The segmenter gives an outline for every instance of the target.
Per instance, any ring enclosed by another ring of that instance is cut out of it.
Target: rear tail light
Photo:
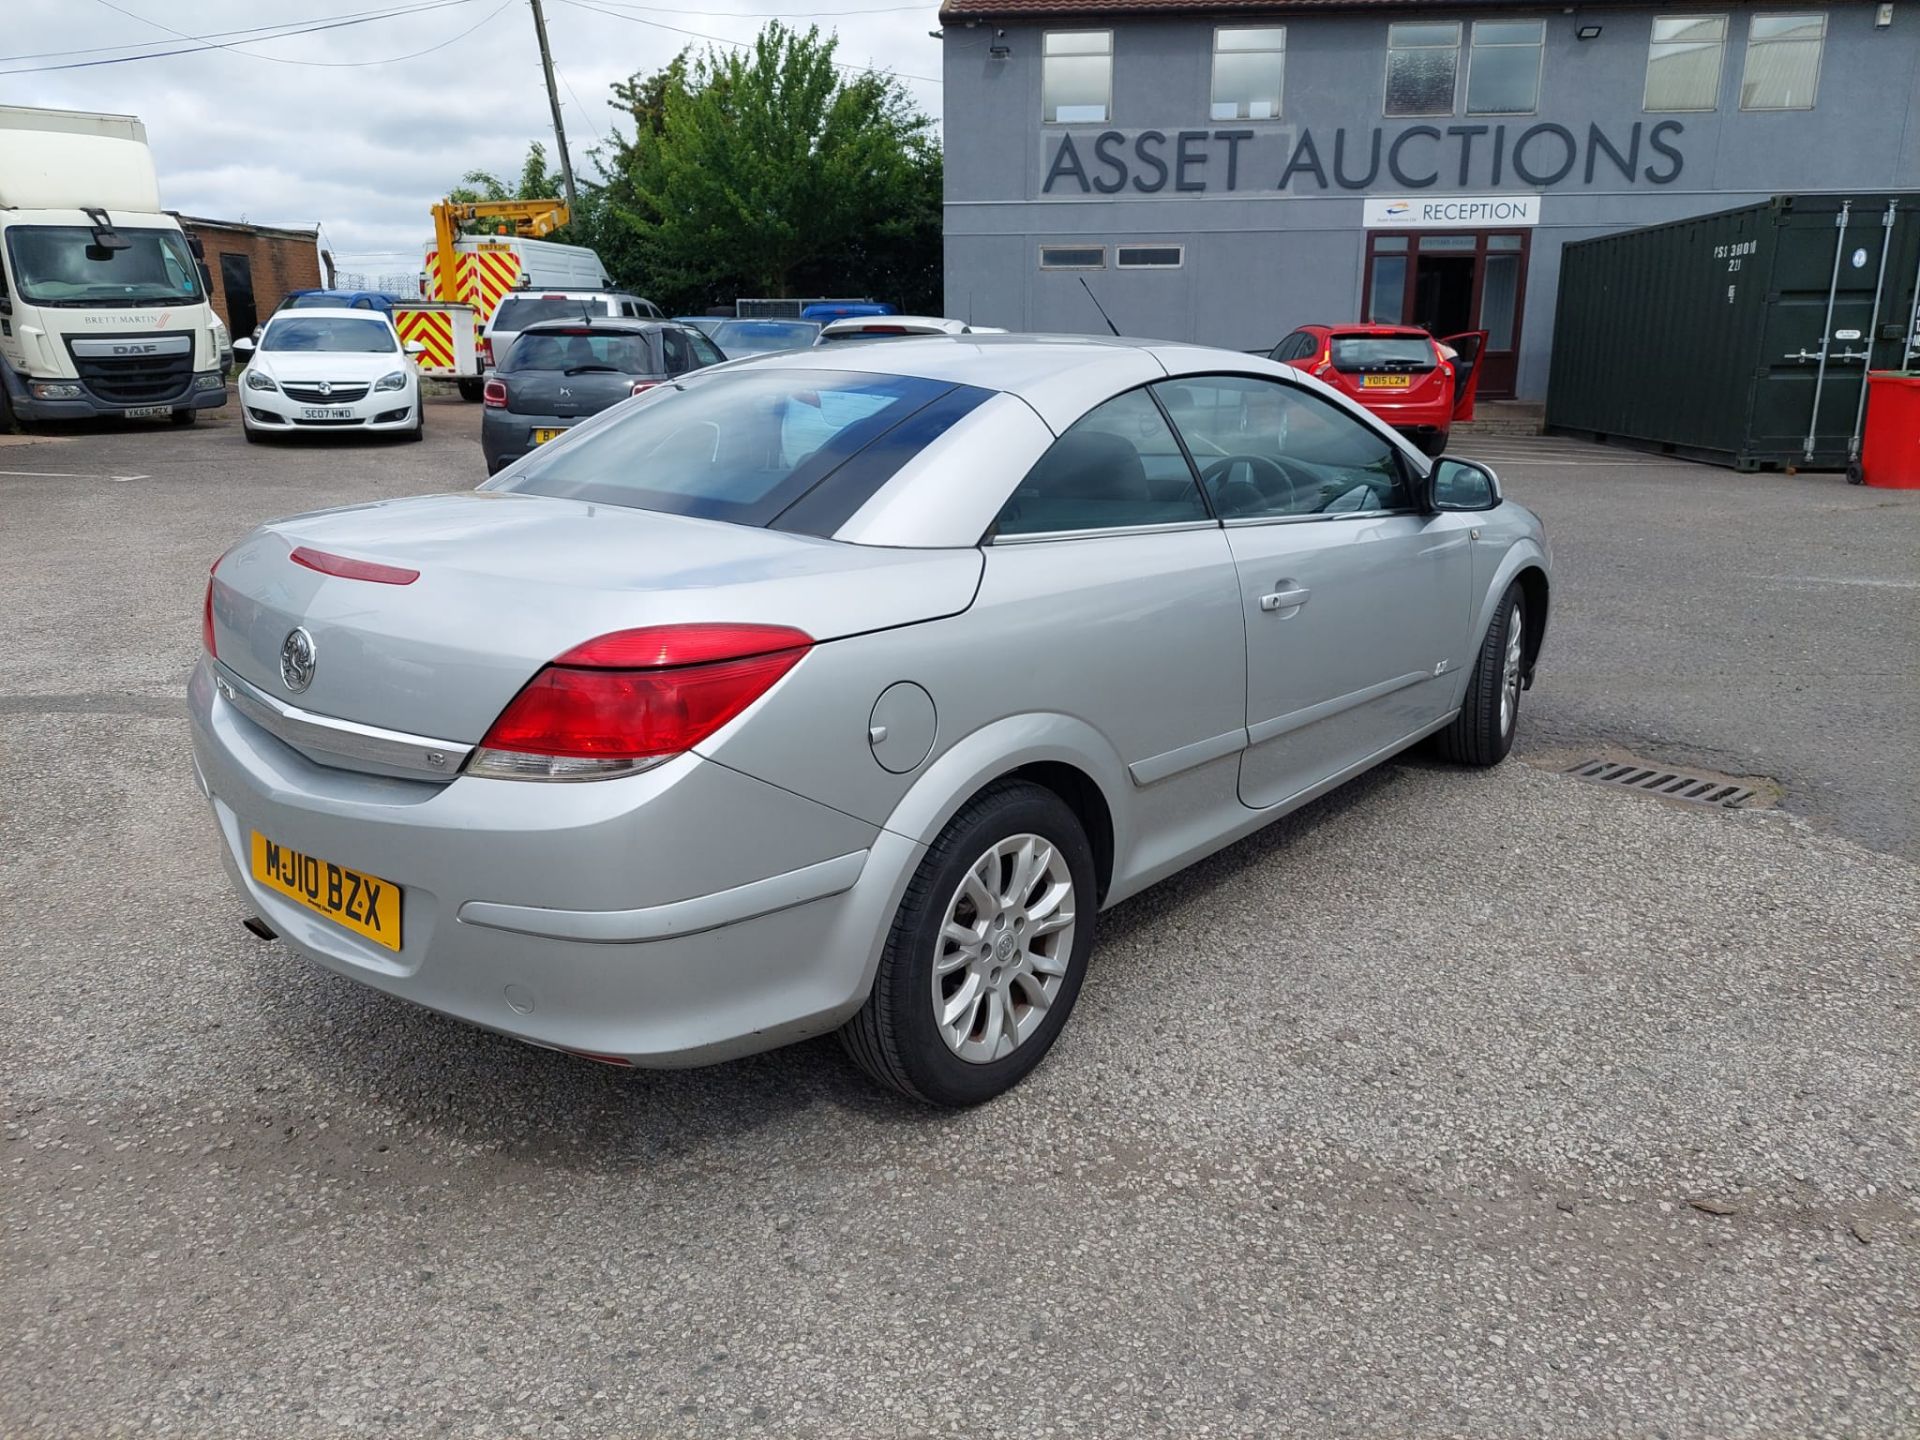
[[[466,773],[491,778],[526,780],[597,780],[638,773],[690,749],[743,712],[801,659],[814,642],[806,633],[786,626],[739,624],[690,624],[613,632],[567,651],[537,673],[495,721],[467,762]]]
[[[483,394],[483,402],[486,408],[505,408],[508,403],[508,391],[504,382],[497,380],[489,380],[484,383]]]
[[[478,346],[480,362],[484,368],[496,368],[496,363],[490,338],[482,337]]]

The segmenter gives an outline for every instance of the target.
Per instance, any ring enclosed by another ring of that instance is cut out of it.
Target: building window
[[[1043,119],[1045,123],[1104,123],[1111,119],[1112,31],[1084,31],[1046,32],[1043,45]]]
[[[1115,268],[1179,268],[1183,264],[1184,245],[1120,245],[1115,247]]]
[[[1388,117],[1451,115],[1454,110],[1461,27],[1456,23],[1401,23],[1390,25],[1385,112]]]
[[[1474,21],[1465,110],[1471,115],[1531,114],[1538,109],[1544,30],[1544,21]]]
[[[1750,18],[1748,42],[1741,91],[1742,110],[1810,109],[1814,107],[1825,26],[1825,14],[1789,15],[1755,15]]]
[[[1652,21],[1644,101],[1645,111],[1710,111],[1717,108],[1728,17],[1723,16],[1655,17]]]
[[[1215,32],[1211,112],[1212,120],[1275,119],[1281,116],[1284,78],[1286,32],[1284,27],[1242,28],[1218,27]]]
[[[1041,270],[1087,269],[1105,269],[1105,248],[1101,246],[1048,246],[1042,245],[1039,252]]]

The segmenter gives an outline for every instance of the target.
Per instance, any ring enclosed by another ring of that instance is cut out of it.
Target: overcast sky
[[[313,23],[419,7],[437,0],[55,0],[0,0],[0,103],[132,113],[145,121],[158,166],[164,205],[183,213],[272,224],[319,224],[342,269],[375,273],[411,273],[430,230],[428,205],[473,168],[515,176],[531,140],[553,141],[528,0],[438,0],[442,7],[265,42],[221,33],[271,25]],[[753,37],[769,13],[840,34],[840,61],[896,71],[924,110],[938,120],[941,98],[938,77],[937,0],[695,0],[683,7],[661,0],[544,0],[569,141],[579,175],[591,173],[588,152],[618,118],[608,103],[610,82],[665,65],[682,47],[708,44],[662,26],[744,41]],[[192,48],[168,29],[234,47],[84,68],[45,69],[148,51]]]

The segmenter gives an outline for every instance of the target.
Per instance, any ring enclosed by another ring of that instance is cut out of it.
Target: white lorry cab
[[[177,218],[161,210],[156,174],[142,122],[131,116],[0,106],[0,423],[107,416],[191,422],[199,409],[226,404],[212,314],[200,267]]]

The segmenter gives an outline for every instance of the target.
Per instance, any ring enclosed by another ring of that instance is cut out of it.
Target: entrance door
[[[219,257],[228,328],[234,338],[250,337],[259,323],[252,284],[250,257],[244,253],[222,252]]]
[[[1370,232],[1362,311],[1370,322],[1417,325],[1438,337],[1484,329],[1488,337],[1480,364],[1479,393],[1490,398],[1512,397],[1515,385],[1529,235],[1524,232]]]

